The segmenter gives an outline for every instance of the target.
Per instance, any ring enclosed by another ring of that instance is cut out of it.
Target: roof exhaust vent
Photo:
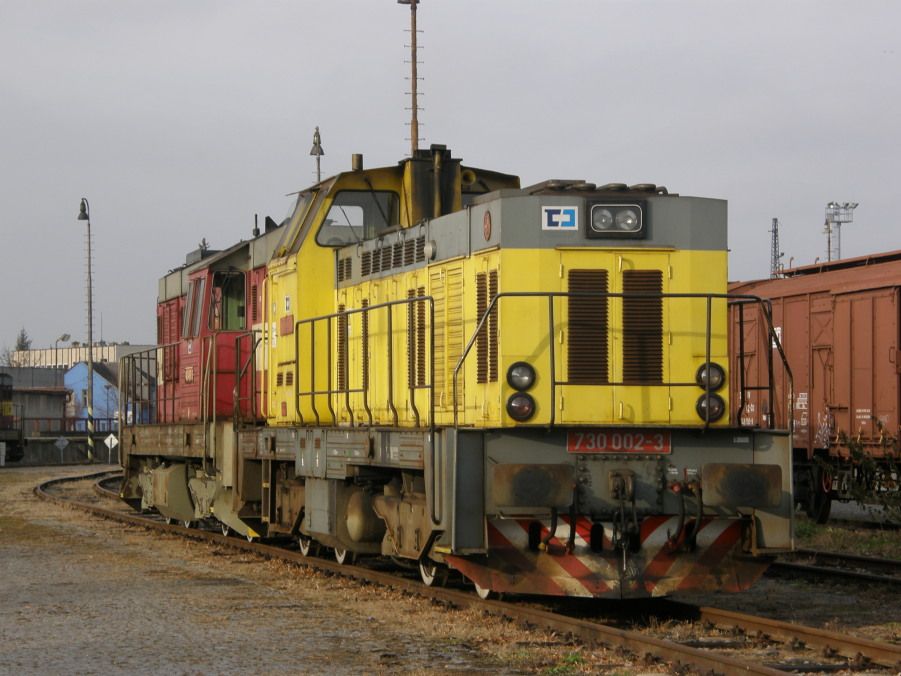
[[[357,172],[361,172],[363,169],[363,155],[359,153],[354,153],[352,156],[352,171]]]

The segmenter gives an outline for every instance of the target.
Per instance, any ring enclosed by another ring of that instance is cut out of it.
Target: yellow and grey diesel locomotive
[[[755,300],[727,298],[727,204],[722,200],[678,196],[662,187],[552,180],[523,188],[516,176],[464,166],[444,146],[431,146],[392,166],[365,170],[358,155],[352,168],[300,192],[288,220],[221,252],[200,250],[160,281],[159,348],[123,362],[124,498],[184,523],[211,519],[246,537],[293,536],[305,554],[328,548],[341,563],[362,555],[383,555],[416,563],[427,585],[457,570],[484,596],[492,592],[621,598],[664,595],[683,589],[745,590],[760,576],[772,555],[792,547],[791,453],[788,430],[738,426],[740,402],[729,401],[728,304]]]

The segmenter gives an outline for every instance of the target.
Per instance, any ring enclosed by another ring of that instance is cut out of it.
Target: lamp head
[[[89,220],[89,209],[87,199],[82,197],[80,205],[80,212],[77,218],[79,220]]]

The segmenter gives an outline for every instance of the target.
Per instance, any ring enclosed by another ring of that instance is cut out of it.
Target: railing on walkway
[[[769,302],[756,296],[721,294],[673,293],[621,293],[577,291],[576,292],[502,292],[492,298],[482,314],[453,371],[453,381],[452,394],[454,427],[459,426],[458,395],[459,374],[479,337],[485,331],[489,317],[497,313],[501,301],[507,299],[547,299],[548,340],[548,369],[551,392],[550,401],[557,402],[557,388],[563,386],[590,386],[583,383],[558,378],[557,359],[554,336],[557,329],[556,323],[555,300],[577,298],[611,299],[658,299],[662,301],[693,300],[704,301],[706,316],[704,330],[705,362],[711,362],[713,301],[718,300],[724,301],[729,305],[736,305],[741,313],[746,305],[752,304],[760,307],[767,325],[767,333],[778,349],[788,388],[785,424],[787,429],[791,427],[793,397],[791,372],[772,323],[772,312]],[[772,350],[766,353],[769,377],[767,384],[760,386],[749,386],[744,382],[745,355],[742,347],[738,356],[741,382],[739,388],[740,400],[736,425],[740,422],[748,391],[757,390],[767,390],[771,401],[775,398],[775,383]],[[696,381],[664,381],[643,385],[649,387],[697,387]],[[604,381],[603,386],[620,386],[634,384],[611,379]],[[556,405],[551,405],[548,426],[556,425]],[[771,429],[775,427],[775,416],[770,416],[767,423]],[[739,326],[743,329],[743,315],[740,313]],[[709,424],[709,419],[705,419],[705,429]],[[710,411],[709,402],[706,410]]]
[[[416,427],[422,423],[422,412],[417,408],[415,393],[423,390],[428,392],[427,424],[434,427],[435,411],[434,299],[430,296],[416,296],[300,320],[295,323],[294,332],[295,337],[296,373],[294,380],[295,409],[300,422],[305,423],[302,409],[304,400],[308,399],[316,424],[319,425],[326,411],[320,412],[316,402],[317,397],[325,397],[328,414],[333,421],[337,421],[336,409],[338,398],[342,397],[352,426],[365,419],[365,424],[372,425],[374,418],[370,402],[371,362],[383,356],[387,364],[387,405],[394,427],[400,422],[395,396],[394,369],[390,366],[395,364],[394,338],[402,331],[406,336],[406,353],[403,357],[408,366],[408,385],[409,403]],[[348,366],[348,319],[360,315],[362,363],[354,384]],[[388,337],[384,355],[369,355],[368,327],[374,317],[384,319],[384,334]],[[326,334],[326,355],[322,365],[316,349],[317,327]],[[306,354],[301,351],[301,327],[308,327],[309,338]],[[400,331],[395,328],[397,308],[407,309],[400,320]],[[417,369],[419,356],[430,357],[425,369]],[[316,383],[321,381],[322,367],[326,368],[325,389],[318,389]],[[414,371],[426,370],[428,375],[421,381],[410,374]],[[360,395],[361,405],[359,410],[353,405],[351,395]],[[301,378],[309,378],[310,389],[301,389]],[[342,351],[346,373],[340,383]],[[339,366],[339,382],[335,384],[335,366]],[[301,366],[300,354],[305,357],[309,367]],[[428,309],[427,323],[421,310],[425,305]],[[336,335],[343,339],[333,340]],[[427,330],[427,345],[424,337]]]

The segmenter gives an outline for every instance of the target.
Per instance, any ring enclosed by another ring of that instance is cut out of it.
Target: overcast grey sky
[[[37,347],[50,346],[62,332],[86,339],[84,223],[76,220],[80,197],[90,199],[94,242],[95,336],[111,341],[153,342],[158,277],[180,264],[203,237],[217,249],[250,235],[254,213],[282,218],[291,203],[284,195],[313,182],[312,128],[322,127],[324,175],[349,168],[351,153],[362,152],[367,166],[393,164],[407,152],[407,8],[392,0],[292,1],[182,0],[0,0],[0,192],[2,251],[0,346],[13,344],[19,327],[25,327]],[[423,141],[446,144],[468,164],[518,174],[526,185],[548,178],[581,178],[596,182],[654,182],[681,193],[729,200],[732,280],[768,275],[770,219],[779,217],[785,262],[810,263],[826,254],[824,207],[829,200],[858,201],[855,222],[842,230],[844,257],[901,248],[901,234],[891,202],[897,192],[901,134],[901,2],[681,1],[422,0],[420,8]]]

